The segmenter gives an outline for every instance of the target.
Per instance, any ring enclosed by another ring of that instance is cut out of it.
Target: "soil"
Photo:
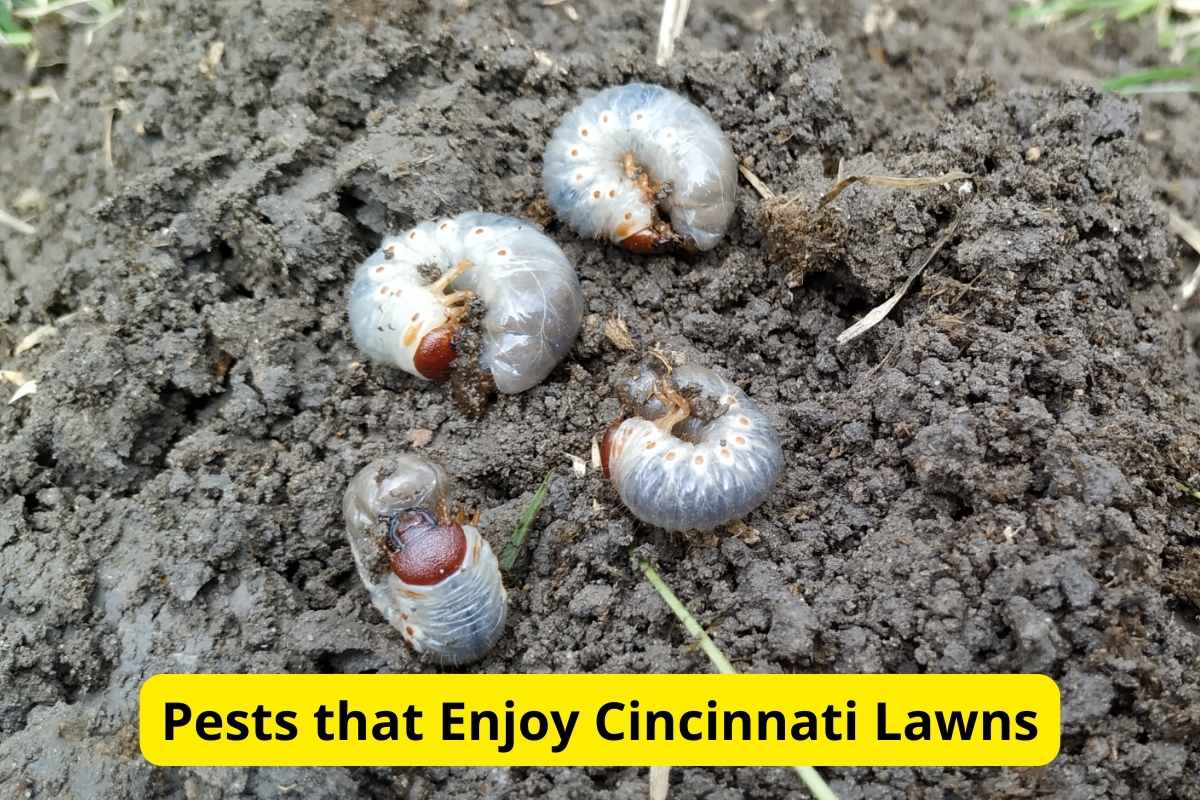
[[[41,798],[645,797],[645,769],[161,769],[137,752],[138,685],[155,672],[427,671],[371,606],[356,577],[339,516],[342,487],[367,460],[410,448],[443,462],[494,547],[502,546],[547,471],[551,492],[510,584],[510,630],[477,671],[706,672],[710,666],[629,562],[630,550],[650,559],[743,672],[1046,672],[1062,685],[1064,724],[1060,757],[1039,769],[824,769],[839,797],[1200,798],[1200,506],[1179,485],[1200,486],[1200,382],[1185,318],[1172,310],[1180,275],[1196,263],[1166,230],[1166,207],[1200,220],[1200,103],[1184,95],[1137,103],[1088,89],[1096,78],[1157,59],[1152,28],[1125,29],[1098,43],[1087,29],[1045,34],[1012,28],[1005,4],[695,4],[672,64],[653,66],[658,2],[560,4],[282,0],[268,4],[166,2],[134,6],[93,41],[51,30],[62,62],[29,75],[11,51],[0,62],[3,208],[20,199],[38,233],[0,238],[0,354],[41,324],[57,322],[58,336],[1,363],[37,380],[38,391],[0,410],[0,796]],[[548,226],[580,272],[589,313],[575,350],[541,387],[496,401],[478,420],[456,409],[450,389],[360,361],[344,321],[344,292],[353,269],[385,233],[435,215],[477,209],[532,216],[543,213],[539,156],[556,121],[583,93],[638,78],[684,91],[714,114],[743,160],[797,212],[760,227],[760,198],[744,183],[729,240],[701,257],[635,256]],[[632,357],[603,334],[612,317],[623,319],[636,345],[716,368],[743,386],[777,421],[788,463],[781,486],[736,535],[670,536],[634,522],[596,470],[577,478],[570,466],[619,410],[609,382]],[[781,769],[674,769],[671,798],[804,798],[795,773]],[[846,171],[926,175],[965,170],[972,178],[916,192],[851,186],[818,226],[808,215],[844,160]],[[841,347],[835,336],[891,293],[943,237],[949,237],[905,300],[877,328]],[[820,256],[797,286],[781,237]],[[61,102],[27,99],[33,84],[53,85]]]

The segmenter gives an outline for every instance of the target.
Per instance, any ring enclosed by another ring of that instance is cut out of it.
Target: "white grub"
[[[467,320],[471,302],[477,297],[486,310],[479,323],[481,335],[480,367],[491,374],[500,393],[518,393],[542,382],[572,347],[582,322],[583,300],[576,271],[558,246],[532,222],[493,214],[467,213],[455,217],[431,220],[383,241],[382,246],[358,268],[349,293],[349,319],[356,345],[374,361],[398,367],[425,380],[441,378],[455,356],[453,341],[459,326]],[[441,277],[431,283],[421,276],[424,265],[443,271]],[[441,353],[432,368],[429,351]],[[443,342],[440,349],[429,346],[434,340]]]
[[[668,248],[705,251],[716,246],[729,227],[736,206],[737,164],[728,139],[710,115],[687,99],[661,86],[637,83],[606,89],[587,99],[563,117],[546,148],[543,161],[543,181],[549,204],[557,216],[582,236],[602,238],[636,252],[652,252]]]
[[[343,515],[358,573],[376,608],[416,651],[438,664],[459,665],[479,660],[491,649],[503,633],[507,612],[507,595],[495,555],[476,527],[451,520],[447,505],[449,480],[442,467],[424,458],[409,454],[401,454],[369,463],[350,482],[343,497]]]
[[[629,417],[611,426],[601,447],[609,477],[626,507],[640,520],[669,531],[708,531],[743,518],[760,505],[774,488],[782,473],[783,455],[778,436],[767,416],[740,388],[710,370],[688,364],[668,372],[646,362],[618,384],[618,393]]]

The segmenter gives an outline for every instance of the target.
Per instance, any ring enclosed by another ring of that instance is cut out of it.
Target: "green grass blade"
[[[1200,491],[1182,482],[1178,482],[1176,485],[1179,490],[1198,502],[1200,502]]]
[[[502,570],[507,572],[512,569],[524,546],[530,527],[541,508],[548,493],[549,484],[553,471],[547,473],[543,481],[535,493],[529,505],[521,517],[509,541],[503,548],[499,561]]]
[[[0,30],[0,46],[28,46],[32,44],[33,40],[32,34],[20,31],[8,31]]]
[[[1156,8],[1160,0],[1132,0],[1117,11],[1116,18],[1120,21],[1132,20],[1141,15]]]
[[[7,37],[12,35],[25,33],[24,29],[17,23],[12,14],[11,4],[4,0],[0,0],[0,34]]]
[[[684,605],[648,562],[637,558],[636,563],[648,580],[682,624],[687,632],[696,640],[699,646],[712,663],[715,669],[722,674],[737,674],[736,670]]]
[[[687,608],[647,561],[635,557],[634,562],[682,624],[687,632],[693,637],[718,672],[722,674],[737,674],[736,670],[725,655],[707,634]],[[792,769],[797,773],[815,800],[838,800],[837,796],[829,787],[817,771],[811,767],[797,766]]]
[[[1052,2],[1036,4],[1030,3],[1014,8],[1010,13],[1010,21],[1032,23],[1047,23],[1091,12],[1109,12],[1114,11],[1119,15],[1129,8],[1141,5],[1147,0],[1052,0]],[[1156,3],[1151,2],[1151,7]]]
[[[1161,67],[1125,74],[1105,81],[1101,87],[1108,91],[1125,92],[1150,87],[1156,84],[1163,84],[1200,79],[1200,70],[1192,66],[1179,66],[1177,67]]]

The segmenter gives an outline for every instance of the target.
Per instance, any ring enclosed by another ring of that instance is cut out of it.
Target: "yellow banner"
[[[164,766],[342,765],[525,766],[709,765],[714,766],[1038,766],[1054,760],[1060,741],[1060,694],[1055,682],[1043,675],[581,675],[577,674],[393,675],[163,675],[147,679],[140,694],[140,745],[146,760]]]

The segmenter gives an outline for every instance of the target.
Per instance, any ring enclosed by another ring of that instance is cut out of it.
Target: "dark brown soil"
[[[652,66],[659,3],[574,3],[580,21],[540,4],[284,1],[264,4],[167,2],[135,6],[89,46],[72,38],[64,64],[26,76],[10,53],[0,63],[0,86],[14,95],[0,114],[0,207],[34,188],[37,235],[0,238],[0,356],[38,325],[60,319],[60,335],[0,365],[38,379],[38,392],[0,410],[0,795],[38,798],[645,797],[645,769],[155,769],[137,753],[138,685],[158,671],[423,671],[368,602],[340,527],[340,491],[367,460],[414,447],[446,464],[493,545],[502,545],[544,474],[554,471],[548,502],[513,575],[510,631],[478,671],[704,672],[710,667],[628,561],[631,549],[652,559],[741,671],[1048,672],[1063,688],[1064,724],[1061,756],[1044,769],[825,769],[841,797],[1200,797],[1200,505],[1178,485],[1200,486],[1200,385],[1183,318],[1171,310],[1180,273],[1195,262],[1165,230],[1166,206],[1200,219],[1200,102],[1181,96],[1134,105],[1081,83],[1156,57],[1150,29],[1096,44],[1087,30],[1053,36],[1011,29],[1004,4],[897,4],[888,28],[865,33],[866,4],[696,3],[673,64]],[[759,197],[745,185],[729,241],[695,260],[634,256],[549,226],[581,273],[589,314],[576,349],[546,383],[472,418],[456,409],[449,389],[360,362],[344,323],[344,290],[354,267],[384,233],[437,214],[476,209],[531,215],[540,207],[540,154],[555,123],[581,92],[638,78],[670,85],[706,106],[765,183],[811,210],[845,157],[847,170],[910,175],[968,171],[971,181],[911,193],[852,186],[834,204],[820,267],[793,287],[758,224]],[[777,419],[789,463],[778,491],[747,522],[759,535],[669,536],[633,522],[596,471],[575,478],[567,454],[588,458],[591,440],[619,410],[608,383],[628,357],[602,331],[608,318],[621,317],[636,341],[724,371]],[[675,770],[671,798],[803,798],[796,775],[780,768]],[[953,235],[890,318],[849,346],[834,337],[893,291],[953,225]],[[54,84],[61,103],[19,99],[29,83]],[[102,147],[107,110],[114,109],[111,170]],[[214,41],[225,46],[209,75],[200,67]]]

